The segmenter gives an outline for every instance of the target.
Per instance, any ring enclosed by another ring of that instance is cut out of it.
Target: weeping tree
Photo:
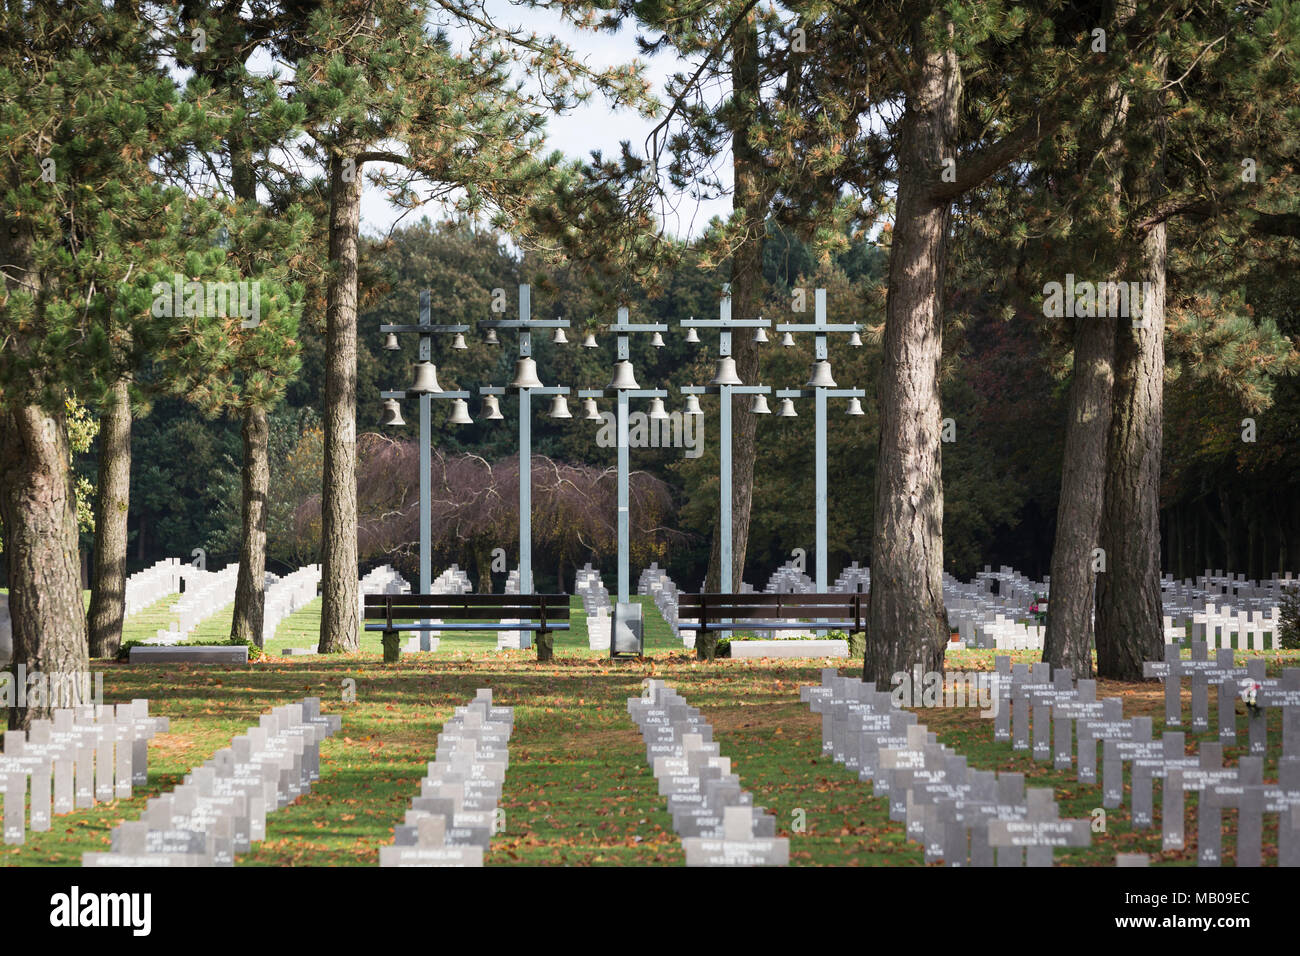
[[[447,455],[435,449],[431,469],[431,545],[435,562],[473,564],[483,590],[490,590],[492,551],[500,547],[509,553],[517,548],[519,529],[518,506],[519,463],[517,456],[492,462],[472,454]],[[560,462],[536,454],[532,460],[533,544],[553,561],[562,587],[564,582],[563,567],[614,555],[617,544],[615,470]],[[367,434],[361,436],[358,474],[359,550],[366,560],[383,559],[409,574],[418,568],[419,526],[419,443]],[[682,537],[665,524],[673,512],[669,486],[646,472],[634,471],[629,476],[634,561],[663,560],[669,543]],[[313,495],[298,506],[297,525],[307,533],[319,522],[320,499]]]

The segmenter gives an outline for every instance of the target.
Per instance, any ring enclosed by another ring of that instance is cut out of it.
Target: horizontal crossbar
[[[409,606],[468,607],[523,607],[570,608],[570,597],[565,594],[524,594],[516,595],[472,594],[453,595],[443,594],[364,594],[365,607]]]
[[[537,623],[506,623],[502,622],[473,624],[456,622],[436,624],[410,623],[394,622],[391,626],[386,623],[365,625],[365,631],[438,631],[442,632],[469,631],[570,631],[570,623],[552,623],[548,621],[544,626]]]

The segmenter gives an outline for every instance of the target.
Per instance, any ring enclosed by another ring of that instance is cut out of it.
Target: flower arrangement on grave
[[[1048,611],[1046,595],[1039,594],[1035,593],[1033,602],[1029,608],[1030,612],[1040,625],[1045,625]]]
[[[1261,709],[1257,703],[1258,693],[1261,688],[1259,683],[1252,681],[1243,681],[1240,697],[1246,705],[1248,713],[1253,717],[1260,715]]]

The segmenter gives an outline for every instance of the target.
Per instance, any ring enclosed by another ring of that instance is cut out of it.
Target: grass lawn
[[[702,665],[680,646],[647,600],[648,657],[618,664],[588,650],[580,611],[570,634],[556,636],[556,660],[539,666],[533,650],[496,652],[494,635],[449,635],[438,653],[406,655],[398,665],[381,663],[378,634],[366,634],[359,655],[279,658],[241,668],[100,663],[108,702],[147,697],[153,713],[171,717],[171,730],[150,745],[150,780],[133,798],[55,818],[52,832],[29,834],[26,846],[0,848],[0,860],[9,865],[76,865],[83,851],[106,848],[113,825],[140,817],[146,798],[168,790],[272,705],[311,695],[321,696],[325,710],[343,714],[343,730],[322,745],[322,778],[308,796],[268,817],[268,836],[236,865],[373,865],[418,788],[443,721],[479,687],[493,687],[496,701],[517,708],[502,804],[507,824],[487,855],[489,865],[588,864],[680,865],[684,858],[625,704],[647,676],[667,680],[711,721],[722,750],[757,803],[776,813],[778,832],[792,837],[791,864],[922,865],[920,848],[904,842],[902,825],[888,820],[886,801],[820,753],[820,720],[797,699],[800,685],[818,682],[821,667],[835,664],[850,674],[848,661],[724,660]],[[1101,802],[1100,791],[993,741],[992,725],[972,709],[922,711],[920,720],[978,769],[1024,771],[1031,785],[1053,787],[1065,817],[1088,817]],[[1159,828],[1133,832],[1127,807],[1108,812],[1107,827],[1087,849],[1058,851],[1057,860],[1069,865],[1111,865],[1116,852],[1150,852],[1154,864],[1195,865],[1195,798],[1189,793],[1186,852],[1161,854]],[[1126,716],[1149,714],[1162,732],[1163,695],[1159,684],[1123,685],[1103,682],[1098,694],[1124,696]],[[282,622],[269,650],[315,644],[320,605],[314,602]],[[954,669],[992,668],[992,651],[953,653]],[[1275,780],[1280,721],[1273,711],[1266,778]],[[156,630],[159,604],[131,620],[131,628]],[[1224,856],[1232,864],[1234,814],[1225,812]],[[1275,863],[1276,832],[1266,816],[1265,863]],[[356,680],[356,702],[343,703],[341,689],[346,678]],[[790,832],[800,817],[807,819],[805,832]],[[1228,748],[1227,758],[1234,762],[1242,748]],[[1239,740],[1245,741],[1245,715],[1241,715]]]

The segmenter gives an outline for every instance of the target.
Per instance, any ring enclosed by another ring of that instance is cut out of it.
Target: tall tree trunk
[[[763,309],[763,257],[767,213],[772,194],[766,180],[761,150],[752,145],[749,128],[742,125],[735,130],[733,141],[733,210],[743,215],[743,238],[731,257],[732,318],[756,319]],[[757,417],[748,413],[749,396],[732,397],[732,589],[739,592],[743,579],[753,499]],[[732,93],[738,104],[757,104],[761,94],[755,21],[752,12],[735,32],[732,43]],[[759,377],[759,350],[748,331],[741,329],[732,333],[732,352],[741,381],[747,385],[757,384]],[[720,523],[714,530],[707,577],[709,591],[720,589],[721,531]]]
[[[1107,568],[1098,582],[1096,636],[1099,677],[1118,680],[1143,680],[1143,661],[1161,659],[1163,640],[1160,574],[1159,486],[1162,448],[1166,234],[1164,224],[1154,227],[1142,242],[1144,279],[1152,284],[1144,328],[1132,328],[1121,322],[1116,350],[1117,362],[1102,532]]]
[[[100,443],[91,596],[88,614],[89,654],[96,658],[113,657],[120,646],[124,621],[130,485],[132,422],[128,378],[122,377],[110,389],[100,422],[99,437]]]
[[[942,593],[943,570],[940,373],[946,245],[950,203],[933,199],[929,192],[941,173],[945,159],[953,157],[961,81],[955,53],[927,50],[919,27],[914,32],[915,58],[921,66],[901,120],[898,154],[899,177],[896,219],[891,242],[886,318],[879,386],[880,429],[864,679],[888,687],[891,676],[918,663],[927,671],[941,671],[949,631]]]
[[[1116,316],[1100,315],[1076,319],[1074,361],[1056,531],[1053,546],[1048,620],[1042,659],[1055,667],[1069,667],[1075,676],[1092,678],[1096,575],[1094,551],[1100,543],[1106,481],[1106,458],[1114,397]],[[1103,95],[1098,131],[1108,171],[1107,210],[1116,220],[1122,215],[1124,135],[1130,100],[1119,83],[1112,83]],[[1116,12],[1118,25],[1121,29],[1135,13],[1131,0],[1122,0]],[[1122,274],[1123,262],[1109,264]]]
[[[352,652],[359,648],[356,471],[356,417],[358,238],[361,190],[361,169],[337,152],[330,160],[330,221],[329,260],[331,271],[327,293],[322,518],[322,610],[319,649],[321,653]]]
[[[85,689],[80,675],[88,673],[86,618],[81,589],[76,504],[65,415],[61,407],[55,413],[33,405],[19,405],[0,414],[0,515],[4,528],[4,556],[7,562],[13,645],[11,674],[22,664],[29,676],[40,671],[50,684],[78,694]],[[9,727],[28,729],[34,719],[51,717],[49,698],[9,709]],[[67,707],[67,698],[57,702]]]
[[[1055,667],[1069,667],[1076,676],[1089,678],[1093,675],[1092,652],[1095,574],[1093,550],[1098,546],[1103,507],[1106,453],[1109,433],[1114,379],[1113,358],[1116,324],[1114,316],[1076,319],[1073,379],[1071,385],[1056,533],[1052,554],[1049,611],[1042,659]]]
[[[266,528],[267,499],[269,484],[268,438],[269,434],[267,411],[259,406],[250,406],[244,410],[244,418],[241,431],[243,448],[241,542],[238,574],[230,638],[235,641],[251,641],[262,648],[265,604]]]
[[[239,567],[230,634],[233,641],[251,641],[262,648],[265,605],[266,527],[269,478],[268,443],[269,433],[267,408],[251,405],[243,410],[242,436],[243,454],[241,473],[241,530]],[[241,134],[230,136],[232,189],[238,199],[251,205],[257,203],[256,170],[252,154]]]

